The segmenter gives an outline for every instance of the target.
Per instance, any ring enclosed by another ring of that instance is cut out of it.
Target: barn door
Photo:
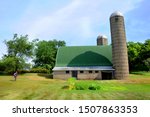
[[[72,77],[73,77],[77,78],[78,74],[78,72],[76,71],[72,71]]]
[[[112,72],[108,72],[104,71],[106,72],[102,71],[102,80],[111,80],[112,78]]]

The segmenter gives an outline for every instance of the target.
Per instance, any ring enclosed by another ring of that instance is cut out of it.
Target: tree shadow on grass
[[[47,79],[53,79],[53,75],[51,74],[39,73],[36,75],[43,77],[45,77]]]
[[[69,89],[69,86],[66,85],[61,88],[63,89]]]
[[[9,80],[13,82],[16,80]]]
[[[131,74],[138,75],[144,75],[146,73],[144,72],[131,72]]]

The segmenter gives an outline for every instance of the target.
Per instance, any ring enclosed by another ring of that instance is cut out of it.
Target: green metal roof
[[[56,63],[55,67],[73,67],[90,66],[112,66],[112,47],[110,46],[66,46],[68,47],[63,47],[59,48],[57,54],[56,59]]]

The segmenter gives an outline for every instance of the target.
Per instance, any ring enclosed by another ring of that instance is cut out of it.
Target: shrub
[[[85,81],[86,82],[82,81],[79,82],[75,80],[77,79],[73,78],[69,78],[68,81],[69,87],[68,85],[69,90],[100,90],[101,87],[100,87],[98,83],[94,82],[90,83],[92,82],[87,82]]]
[[[75,88],[76,79],[72,77],[73,78],[69,78],[68,80],[69,86],[69,90],[74,90]]]
[[[83,85],[76,84],[75,89],[78,90],[86,90],[86,87],[82,86]]]
[[[90,90],[100,90],[100,86],[97,84],[92,84],[87,88]]]
[[[76,83],[75,88],[77,90],[99,90],[100,88],[99,84],[95,83],[91,83],[93,84],[89,83],[85,82],[86,83],[80,82],[82,83]]]
[[[30,70],[30,73],[49,73],[49,70],[44,68],[39,68],[41,67],[37,68],[34,68]]]

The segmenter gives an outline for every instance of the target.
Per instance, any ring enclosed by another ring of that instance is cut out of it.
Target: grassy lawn
[[[100,90],[69,90],[64,87],[68,85],[68,82],[63,80],[47,79],[46,77],[36,74],[29,74],[19,75],[17,81],[13,81],[13,77],[11,76],[0,76],[0,98],[1,100],[5,99],[10,100],[19,100],[17,99],[26,100],[39,100],[43,99],[54,100],[150,100],[150,72],[132,72],[134,73],[130,74],[130,78],[126,80],[121,81],[115,80],[106,80],[82,81],[78,81],[76,82],[90,84],[95,82],[100,85]]]

